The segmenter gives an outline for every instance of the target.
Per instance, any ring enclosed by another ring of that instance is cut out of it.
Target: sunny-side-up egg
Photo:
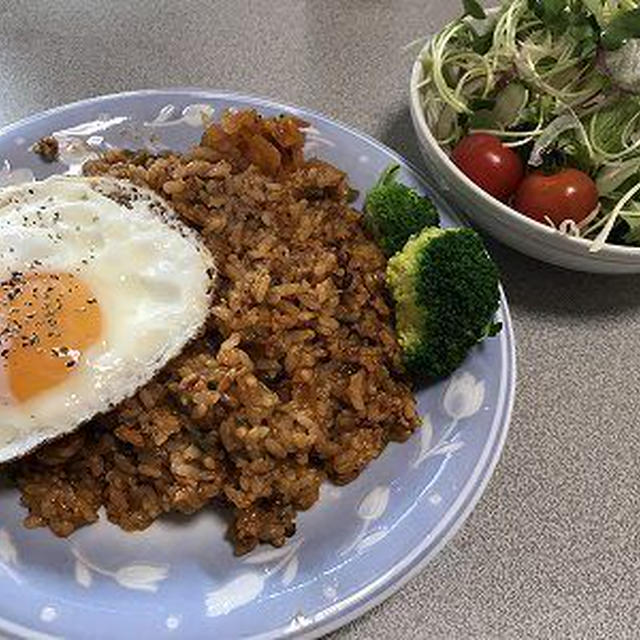
[[[0,189],[0,463],[20,456],[51,439],[74,430],[85,421],[119,403],[148,381],[198,333],[207,319],[215,276],[214,260],[195,233],[180,222],[170,207],[152,192],[126,182],[103,178],[57,178]]]

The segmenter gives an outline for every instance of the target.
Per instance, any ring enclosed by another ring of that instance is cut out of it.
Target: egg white
[[[103,332],[99,342],[90,347],[64,382],[20,404],[12,400],[0,365],[0,463],[21,456],[46,441],[72,431],[85,421],[119,403],[148,381],[196,335],[206,321],[215,278],[214,260],[196,233],[184,225],[170,207],[151,191],[126,182],[107,178],[82,178],[55,177],[42,181],[0,189],[0,282],[8,280],[14,272],[69,272],[88,285],[99,304],[102,316]]]

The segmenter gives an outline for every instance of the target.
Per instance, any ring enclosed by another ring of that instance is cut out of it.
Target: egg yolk
[[[79,364],[85,351],[99,340],[102,332],[102,318],[99,305],[86,283],[70,273],[16,273],[10,280],[0,284],[0,300],[2,312],[1,354],[9,389],[14,399],[20,404],[43,392],[64,382]]]

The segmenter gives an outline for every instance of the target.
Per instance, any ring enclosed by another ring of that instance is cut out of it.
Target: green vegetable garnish
[[[414,190],[397,181],[398,165],[391,165],[382,174],[377,183],[367,195],[364,208],[366,223],[385,255],[390,256],[400,250],[411,235],[418,232],[427,226],[436,226],[439,222],[437,210],[429,199],[421,196]]]
[[[432,227],[411,238],[400,252],[389,260],[387,268],[387,283],[395,301],[396,328],[407,371],[416,378],[437,379],[448,375],[460,366],[470,349],[485,337],[495,335],[500,329],[500,325],[492,320],[499,304],[498,269],[486,252],[480,237],[472,229],[441,229]]]
[[[609,23],[604,29],[602,35],[602,43],[605,49],[614,50],[620,48],[627,40],[640,37],[640,9],[636,8],[628,11],[620,11]]]
[[[474,18],[482,20],[486,18],[486,14],[484,10],[480,4],[475,0],[463,0],[463,4],[465,15],[469,15]]]
[[[604,156],[609,159],[624,151],[628,141],[624,139],[628,124],[633,122],[640,114],[640,99],[632,96],[622,96],[620,99],[594,113],[590,120],[590,139],[593,147]]]

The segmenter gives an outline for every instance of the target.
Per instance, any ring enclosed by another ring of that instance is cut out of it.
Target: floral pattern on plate
[[[62,540],[43,529],[27,530],[21,524],[24,514],[16,490],[0,486],[0,634],[27,638],[83,637],[90,626],[94,638],[232,637],[275,638],[327,632],[379,602],[424,566],[461,524],[480,495],[497,460],[506,435],[515,384],[514,341],[504,298],[499,316],[505,327],[500,336],[475,349],[455,376],[417,392],[418,407],[423,419],[422,428],[405,444],[390,444],[356,481],[344,487],[323,486],[320,501],[300,517],[297,534],[281,549],[263,548],[236,559],[224,537],[224,515],[209,508],[189,518],[173,516],[158,521],[143,533],[127,534],[104,519]],[[390,162],[402,164],[401,180],[433,196],[445,225],[460,224],[453,213],[421,177],[398,156],[370,138],[311,112],[238,95],[185,90],[142,92],[109,96],[70,105],[30,118],[0,131],[0,184],[45,177],[53,173],[78,173],[83,161],[100,149],[129,145],[184,149],[195,141],[202,122],[228,108],[254,107],[267,114],[294,113],[310,123],[307,150],[347,171],[361,197]],[[62,142],[62,163],[44,164],[29,150],[33,141],[54,131]]]

